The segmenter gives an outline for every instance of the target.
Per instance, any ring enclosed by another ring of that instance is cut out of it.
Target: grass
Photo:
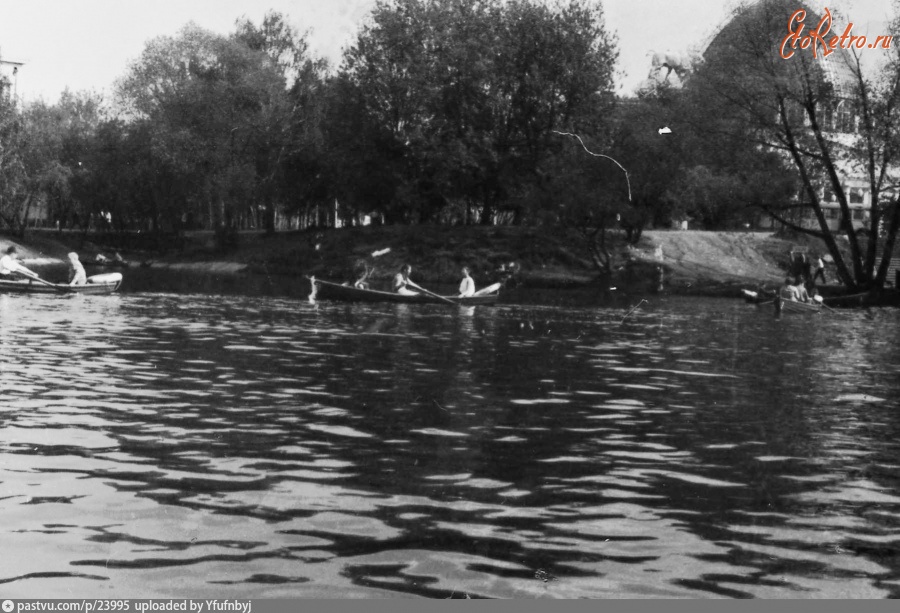
[[[231,258],[248,263],[251,268],[284,274],[314,275],[334,280],[353,280],[365,266],[375,269],[371,278],[377,281],[388,280],[406,262],[416,271],[414,276],[423,282],[448,283],[458,281],[461,267],[467,265],[475,278],[490,278],[502,267],[514,262],[525,271],[550,271],[582,281],[596,274],[587,257],[579,257],[577,250],[577,236],[566,232],[504,227],[391,226],[335,229],[280,234],[270,238],[263,235],[242,236],[240,250]],[[385,249],[391,250],[378,257],[371,254]]]

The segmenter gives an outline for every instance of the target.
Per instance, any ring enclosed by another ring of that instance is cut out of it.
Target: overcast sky
[[[174,35],[189,21],[221,34],[232,32],[236,18],[247,17],[258,24],[270,8],[282,13],[300,30],[309,30],[312,50],[337,65],[342,47],[349,43],[374,4],[373,0],[0,0],[0,59],[23,62],[16,79],[17,92],[25,101],[42,98],[53,103],[64,88],[110,92],[113,81],[124,74],[129,63],[140,55],[146,41],[161,35]],[[629,93],[646,77],[650,67],[648,52],[652,50],[696,51],[716,30],[737,2],[730,0],[604,0],[607,26],[618,35],[620,55],[618,88]],[[855,22],[854,33],[881,34],[890,11],[891,0],[814,0],[811,4],[840,10]]]

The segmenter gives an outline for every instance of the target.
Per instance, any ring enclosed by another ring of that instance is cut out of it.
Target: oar
[[[836,310],[824,303],[824,299],[821,298],[821,296],[816,296],[814,300],[816,302],[833,313],[838,314],[840,314]]]
[[[49,286],[53,288],[57,291],[63,293],[68,293],[72,291],[68,286],[61,286],[42,279],[36,275],[33,276],[29,275],[24,275],[27,277],[42,284]]]
[[[620,324],[624,323],[625,320],[637,309],[643,304],[647,302],[646,298],[642,300],[629,310],[627,314],[623,318],[620,322]]]
[[[408,279],[407,278],[407,283],[420,290],[426,294],[444,301],[454,305],[460,304],[448,298],[441,296],[422,287]]]
[[[773,291],[769,291],[771,292],[765,292],[768,294],[772,294],[772,297],[762,301],[761,301],[755,304],[759,305],[766,305],[774,303],[774,302],[777,298],[777,292]]]

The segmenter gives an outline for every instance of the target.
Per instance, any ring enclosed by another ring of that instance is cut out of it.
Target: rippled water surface
[[[774,318],[769,311],[728,300],[654,299],[623,320],[628,309],[510,306],[465,308],[439,306],[310,304],[291,300],[149,294],[144,295],[0,297],[0,589],[5,597],[491,597],[899,597],[900,583],[900,315],[895,309]]]

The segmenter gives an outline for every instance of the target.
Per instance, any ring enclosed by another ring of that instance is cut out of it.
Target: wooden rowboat
[[[500,284],[495,284],[486,288],[469,297],[462,298],[455,296],[435,297],[423,293],[412,296],[377,290],[356,288],[350,285],[344,285],[313,278],[309,278],[314,292],[310,296],[311,300],[317,299],[350,302],[386,302],[416,304],[448,304],[448,301],[464,306],[483,305],[491,305],[496,303],[499,297]]]
[[[791,300],[786,300],[779,297],[774,302],[776,313],[818,313],[822,308],[821,304],[817,302],[810,302],[808,303]]]
[[[900,305],[900,293],[895,289],[885,289],[879,292],[873,291],[862,292],[853,294],[841,294],[825,297],[824,302],[827,306],[840,308],[845,307],[895,306]]]
[[[122,282],[122,273],[109,273],[88,277],[86,284],[71,286],[67,284],[58,284],[30,279],[0,280],[0,292],[27,294],[110,294],[118,290]]]

